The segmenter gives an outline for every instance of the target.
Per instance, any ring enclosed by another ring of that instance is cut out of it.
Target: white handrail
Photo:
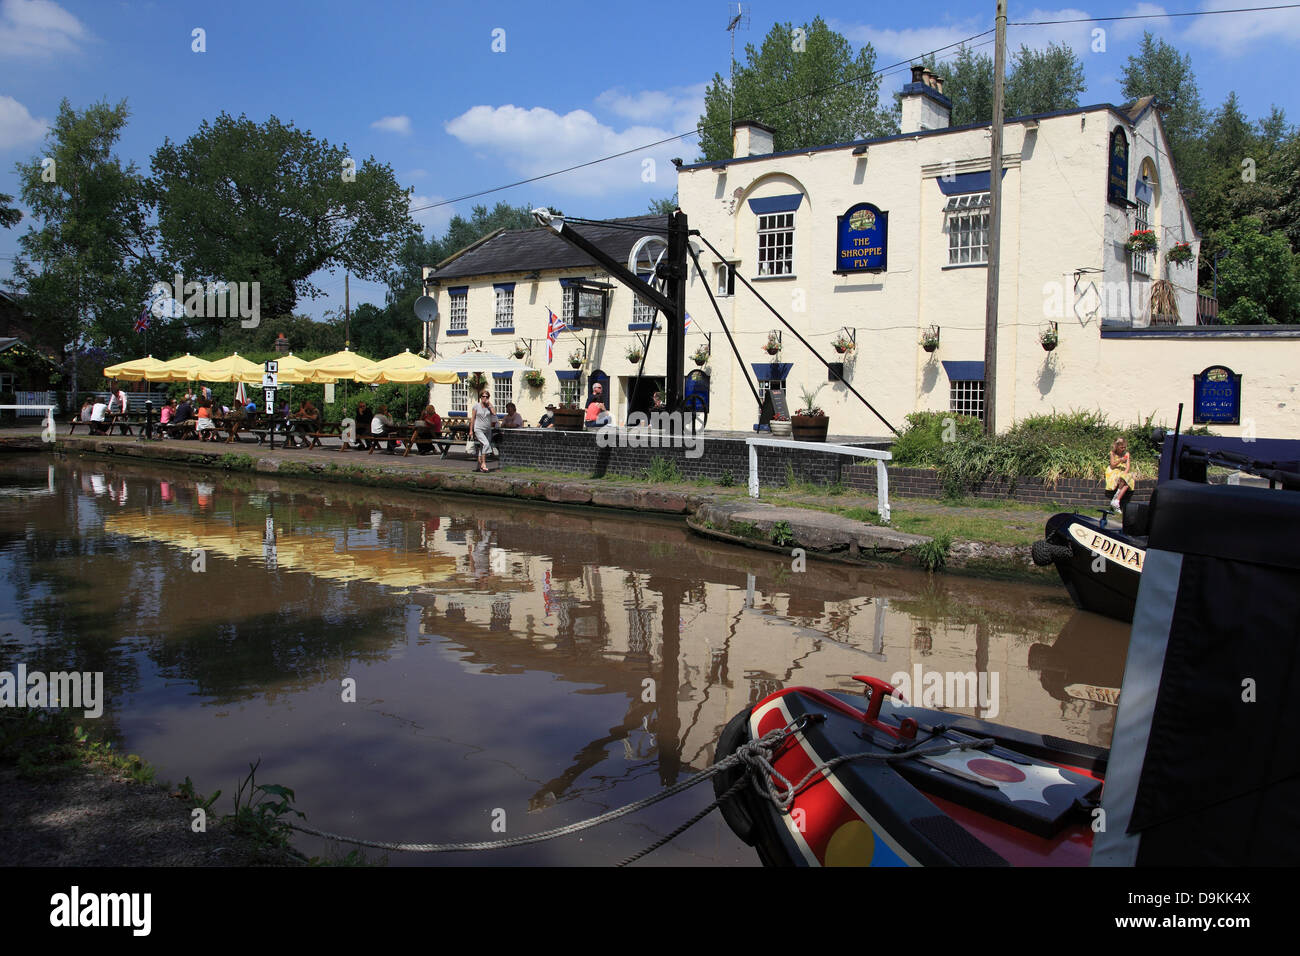
[[[748,489],[750,498],[759,498],[758,461],[757,446],[788,448],[806,451],[818,451],[876,459],[878,512],[883,521],[887,522],[891,519],[888,495],[888,478],[885,462],[892,460],[892,453],[887,451],[821,442],[809,442],[764,438],[747,438],[746,442],[749,447],[749,470]]]

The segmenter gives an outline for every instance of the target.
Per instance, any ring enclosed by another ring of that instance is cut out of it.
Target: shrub
[[[922,466],[937,466],[942,460],[946,444],[943,440],[947,420],[952,420],[957,438],[982,434],[982,423],[976,418],[944,412],[926,412],[914,412],[906,416],[906,427],[891,449],[894,463],[898,464]]]

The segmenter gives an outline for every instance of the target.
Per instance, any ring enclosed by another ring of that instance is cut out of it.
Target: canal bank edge
[[[823,511],[694,493],[667,486],[621,486],[594,479],[554,479],[522,475],[461,473],[360,462],[340,465],[306,458],[297,460],[138,442],[60,436],[53,449],[58,454],[162,462],[201,468],[293,478],[307,478],[376,487],[498,497],[558,505],[597,508],[684,518],[692,533],[755,548],[789,554],[797,548],[813,558],[868,566],[883,563],[984,577],[1053,581],[1056,572],[1034,566],[1027,547],[961,540],[945,541],[854,520]],[[0,437],[0,451],[50,451],[35,436]]]

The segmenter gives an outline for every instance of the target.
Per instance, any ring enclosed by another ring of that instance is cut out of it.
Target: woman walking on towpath
[[[474,406],[472,413],[471,429],[478,447],[478,471],[483,472],[490,471],[486,466],[486,456],[492,453],[491,439],[492,429],[496,419],[496,415],[490,401],[490,393],[486,389],[480,393],[480,402]]]

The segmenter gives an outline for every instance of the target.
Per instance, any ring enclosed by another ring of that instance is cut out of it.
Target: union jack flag
[[[548,346],[547,350],[548,358],[548,365],[552,363],[553,357],[553,347],[561,331],[567,328],[562,319],[558,318],[548,307],[548,321],[547,336]]]
[[[684,322],[684,330],[688,330],[692,323],[692,317],[686,312]]]
[[[149,306],[146,305],[134,323],[134,332],[141,333],[147,329],[149,322]]]

